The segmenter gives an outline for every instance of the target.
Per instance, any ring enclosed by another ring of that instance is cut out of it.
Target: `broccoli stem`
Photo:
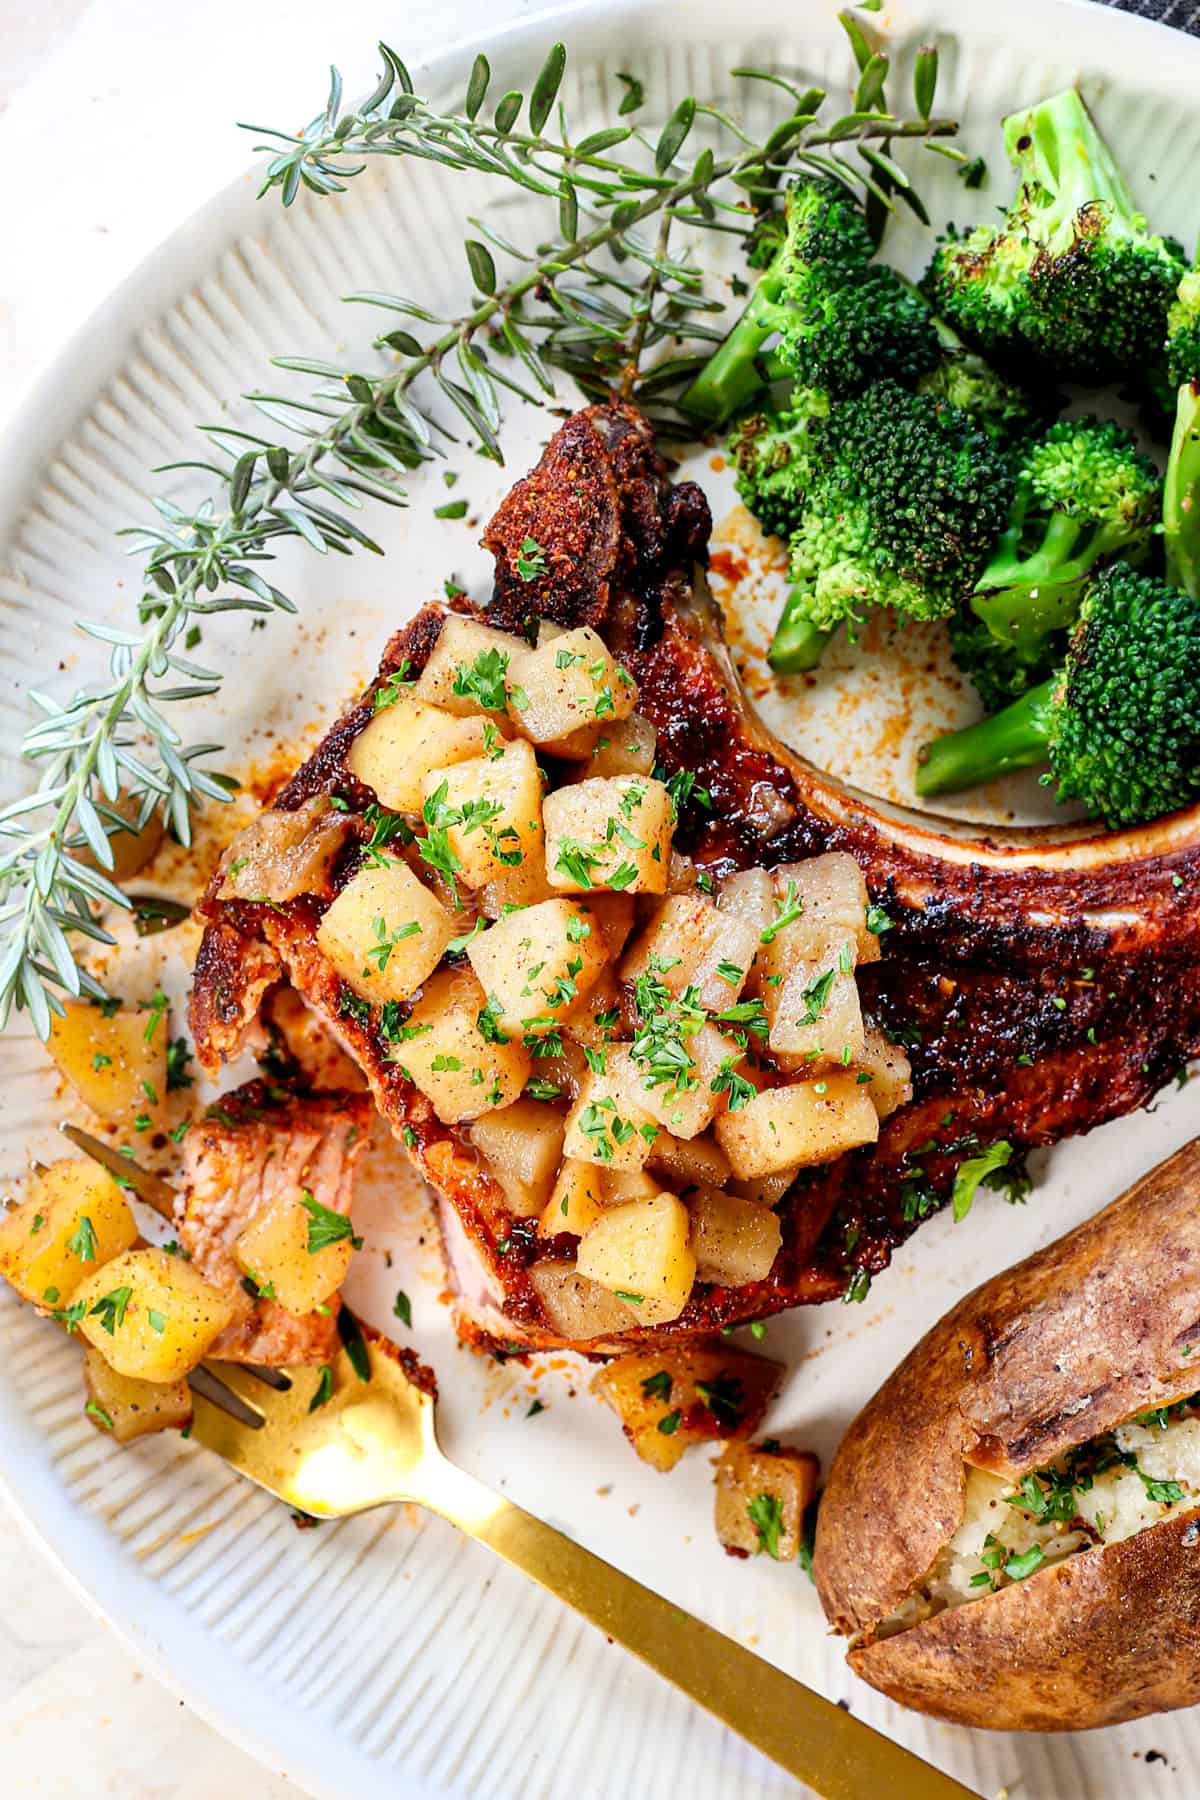
[[[1188,382],[1179,389],[1175,424],[1164,486],[1163,511],[1164,543],[1168,581],[1194,599],[1200,599],[1200,382]]]
[[[832,633],[814,624],[804,611],[804,595],[801,589],[793,589],[786,602],[768,652],[768,663],[777,673],[797,673],[809,671],[819,664]]]
[[[1108,203],[1116,217],[1131,225],[1141,219],[1123,176],[1078,92],[1072,88],[1004,121],[1005,147],[1012,161],[1025,180],[1034,182],[1056,202],[1048,211],[1058,227],[1073,234],[1079,209],[1097,201]]]
[[[940,736],[925,747],[917,769],[915,785],[919,795],[926,797],[973,787],[1047,760],[1053,697],[1059,677],[1053,677],[1000,712],[966,729]]]
[[[679,401],[680,409],[688,416],[712,425],[725,421],[768,383],[756,360],[768,339],[778,327],[785,245],[781,248],[758,282],[736,326]]]
[[[1020,556],[1021,522],[1005,533],[978,582],[970,605],[1000,643],[1019,649],[1032,649],[1050,633],[1074,623],[1083,585],[1101,554],[1108,549],[1103,530],[1097,532],[1084,521],[1062,512],[1052,518],[1035,553]],[[1082,537],[1083,547],[1074,555]]]

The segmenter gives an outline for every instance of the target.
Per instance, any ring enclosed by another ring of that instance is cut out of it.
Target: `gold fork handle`
[[[559,1531],[498,1496],[454,1465],[441,1459],[427,1471],[428,1490],[416,1497],[546,1588],[826,1800],[920,1800],[978,1800],[969,1790],[773,1666],[589,1552]]]

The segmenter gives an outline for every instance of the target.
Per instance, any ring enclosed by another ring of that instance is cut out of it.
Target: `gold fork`
[[[343,1350],[333,1365],[332,1395],[315,1406],[323,1376],[319,1370],[262,1371],[221,1363],[193,1371],[193,1437],[294,1510],[319,1518],[339,1518],[392,1503],[414,1502],[442,1516],[546,1588],[826,1800],[972,1800],[978,1799],[964,1787],[770,1664],[605,1562],[562,1533],[495,1493],[444,1458],[436,1440],[433,1384],[414,1357],[364,1325],[354,1357]],[[65,1127],[73,1142],[117,1173],[158,1211],[168,1212],[173,1190],[83,1131]]]

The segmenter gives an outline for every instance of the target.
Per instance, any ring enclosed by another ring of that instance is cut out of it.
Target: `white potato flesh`
[[[452,1124],[503,1109],[518,1100],[530,1074],[530,1053],[516,1037],[500,1044],[486,1040],[478,1022],[487,1005],[487,997],[472,972],[447,968],[432,976],[406,1022],[404,1039],[395,1046],[394,1059],[430,1101],[442,1122]]]
[[[561,1158],[564,1128],[564,1110],[533,1098],[521,1098],[499,1111],[478,1117],[470,1129],[471,1142],[483,1156],[490,1171],[504,1193],[507,1207],[515,1216],[530,1217],[540,1214],[547,1206]]]
[[[881,953],[878,936],[867,930],[866,915],[869,898],[863,873],[854,858],[843,852],[830,852],[797,864],[781,865],[773,871],[776,895],[783,900],[791,887],[793,897],[803,901],[803,911],[797,921],[785,928],[792,953],[798,958],[814,961],[822,957],[831,942],[851,939],[857,943],[857,962],[867,963],[879,960]]]
[[[568,1156],[616,1170],[636,1171],[645,1165],[659,1128],[641,1100],[637,1071],[627,1050],[615,1047],[606,1050],[604,1071],[589,1069],[580,1086],[579,1094],[567,1117],[564,1153]]]
[[[496,673],[505,686],[520,682],[519,668],[529,649],[520,639],[467,618],[451,615],[445,620],[435,647],[415,685],[416,698],[460,716],[481,715],[497,720],[504,716],[503,698],[499,709],[484,706],[479,699],[480,683],[470,678],[478,672]],[[488,692],[488,682],[484,682],[483,691]]]
[[[890,1042],[875,1027],[867,1027],[864,1034],[864,1047],[856,1059],[858,1074],[870,1078],[864,1084],[881,1120],[912,1099],[911,1065],[902,1048]]]
[[[617,721],[606,720],[598,724],[580,728],[569,739],[558,744],[555,753],[580,764],[568,779],[606,778],[623,775],[652,775],[655,766],[657,733],[653,725],[636,711],[628,719]]]
[[[533,748],[521,739],[507,745],[495,755],[465,761],[446,769],[429,771],[421,780],[426,823],[435,826],[444,824],[449,845],[457,861],[456,877],[472,890],[482,887],[543,850],[542,784]]]
[[[0,1216],[0,1272],[22,1298],[38,1306],[61,1308],[67,1306],[85,1277],[137,1243],[138,1229],[126,1197],[109,1174],[89,1159],[62,1159],[40,1172],[34,1179],[29,1199]]]
[[[700,893],[669,895],[623,959],[620,974],[629,983],[650,972],[675,996],[682,994],[687,987],[696,987],[698,1003],[711,1012],[721,1012],[736,1003],[749,976],[758,947],[759,932],[751,918],[720,912],[713,901]]]
[[[533,742],[551,749],[581,728],[624,719],[635,709],[637,687],[611,656],[599,635],[588,626],[563,631],[523,657],[518,687],[509,693],[508,714],[519,731]]]
[[[839,1065],[845,1068],[860,1062],[866,1042],[857,986],[853,973],[853,944],[839,945],[832,958],[815,964],[797,963],[763,1002],[770,1024],[768,1047],[788,1067]]]
[[[280,1195],[258,1214],[234,1242],[233,1253],[237,1264],[262,1292],[263,1288],[288,1311],[300,1316],[326,1303],[339,1290],[347,1274],[353,1254],[352,1234],[309,1253],[309,1229],[312,1219],[300,1192]]]
[[[535,1018],[548,1017],[551,1022],[593,988],[607,962],[607,949],[598,924],[580,904],[557,897],[506,915],[468,944],[467,957],[489,999],[496,1002],[502,1028],[520,1033]]]
[[[708,1185],[723,1189],[732,1176],[728,1160],[711,1135],[706,1133],[687,1140],[675,1137],[663,1131],[656,1140],[648,1164],[670,1186],[678,1190],[697,1185]]]
[[[634,1060],[638,1073],[637,1101],[664,1130],[681,1139],[695,1138],[710,1125],[724,1104],[723,1092],[713,1087],[725,1070],[742,1070],[746,1056],[739,1045],[724,1036],[710,1024],[706,1023],[682,1040],[691,1063],[687,1078],[690,1085],[678,1089],[673,1082],[647,1087],[645,1068]]]
[[[690,1223],[687,1209],[675,1195],[664,1193],[611,1209],[581,1237],[577,1261],[579,1272],[615,1293],[632,1308],[639,1323],[647,1325],[663,1324],[677,1318],[688,1302],[696,1276],[696,1261],[688,1243]]]
[[[833,1073],[821,1078],[762,1091],[742,1109],[719,1116],[713,1128],[736,1177],[743,1179],[795,1166],[811,1166],[829,1161],[851,1148],[878,1140],[879,1118],[863,1086],[857,1085],[853,1074]]]
[[[597,1165],[569,1157],[563,1161],[539,1224],[539,1236],[552,1237],[564,1232],[580,1236],[601,1216],[607,1202],[604,1175]]]
[[[482,715],[459,716],[412,697],[403,697],[394,704],[375,713],[352,743],[345,760],[350,771],[375,793],[381,804],[390,810],[411,814],[419,813],[423,801],[422,780],[429,771],[480,757],[502,741],[495,725]]]
[[[777,1217],[767,1206],[709,1187],[699,1187],[684,1196],[691,1220],[690,1244],[696,1259],[697,1279],[717,1285],[735,1287],[767,1279],[783,1239]]]
[[[154,1246],[123,1252],[87,1278],[75,1291],[72,1305],[86,1309],[76,1328],[120,1374],[155,1383],[174,1382],[201,1362],[219,1333],[231,1322],[234,1310],[233,1300],[202,1277],[187,1261]]]
[[[634,1309],[619,1300],[603,1286],[580,1273],[573,1263],[565,1261],[541,1261],[530,1267],[529,1278],[552,1329],[568,1341],[575,1342],[621,1335],[637,1322]]]
[[[674,816],[672,800],[664,784],[651,778],[629,776],[607,779],[591,778],[548,795],[544,804],[548,879],[558,891],[578,893],[597,888],[612,888],[631,893],[662,893],[666,890]]]
[[[387,856],[377,865],[366,864],[353,876],[323,915],[316,933],[317,945],[344,981],[362,997],[375,1004],[409,999],[436,967],[459,927],[450,913],[401,860]]]

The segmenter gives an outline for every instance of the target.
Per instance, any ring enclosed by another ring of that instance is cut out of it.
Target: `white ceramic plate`
[[[0,1304],[0,1470],[11,1497],[64,1569],[138,1651],[227,1732],[313,1792],[618,1797],[773,1795],[791,1784],[588,1629],[440,1523],[391,1513],[302,1534],[283,1510],[175,1436],[119,1453],[83,1420],[76,1351],[51,1328],[7,1300]],[[346,200],[299,206],[285,220],[245,179],[174,233],[71,343],[0,449],[0,780],[11,790],[28,681],[69,680],[90,665],[90,647],[70,632],[76,613],[125,618],[136,594],[112,530],[144,514],[149,466],[186,454],[194,422],[235,415],[234,396],[263,381],[268,355],[366,344],[373,321],[338,301],[351,288],[394,288],[452,300],[465,282],[456,220],[490,198],[415,165],[390,165],[361,180]],[[440,1374],[445,1445],[466,1467],[988,1794],[1005,1785],[1023,1797],[1121,1797],[1153,1779],[1138,1763],[1151,1748],[1188,1770],[1200,1750],[1200,1716],[1190,1713],[1072,1739],[975,1736],[902,1713],[849,1679],[804,1577],[792,1568],[724,1559],[711,1533],[708,1458],[693,1455],[667,1480],[637,1465],[568,1356],[532,1373],[483,1365],[454,1345],[430,1219],[386,1146],[378,1146],[363,1208],[367,1247],[352,1277],[356,1304],[386,1326],[398,1287],[413,1296],[413,1341]],[[996,200],[1007,191],[996,123],[1002,111],[1079,78],[1159,225],[1192,236],[1197,223],[1192,174],[1200,160],[1200,44],[1124,17],[1059,0],[935,3],[895,8],[889,22],[900,43],[941,42],[944,106],[992,159]],[[1050,1155],[1029,1206],[1015,1213],[988,1194],[961,1228],[942,1216],[922,1229],[861,1307],[803,1311],[769,1325],[765,1347],[791,1368],[769,1429],[828,1455],[852,1413],[933,1318],[988,1273],[1072,1226],[1200,1127],[1198,1095],[1190,1089]],[[242,771],[310,740],[371,668],[382,639],[452,573],[482,592],[486,570],[470,529],[430,518],[437,476],[412,482],[413,510],[372,520],[389,561],[287,558],[302,622],[273,619],[261,636],[228,619],[205,629],[205,654],[231,673],[223,697],[188,733],[221,738]],[[720,91],[727,68],[768,57],[844,90],[848,64],[831,0],[792,5],[785,26],[774,0],[567,7],[486,44],[499,80],[527,81],[556,34],[570,42],[567,106],[581,126],[620,67],[640,72],[659,118],[682,92]],[[17,1028],[0,1045],[0,1168],[16,1183],[31,1157],[54,1155],[63,1101],[35,1044]],[[855,733],[854,772],[867,786],[902,794],[906,764],[883,683]],[[552,421],[534,413],[513,423],[509,472],[461,455],[459,488],[480,519],[535,454]],[[124,988],[136,996],[160,978],[179,996],[195,941],[182,931],[157,939]],[[967,212],[950,164],[925,156],[921,180],[935,218]],[[836,760],[847,737],[844,695],[805,731],[804,746]],[[464,80],[467,50],[418,73],[426,92]],[[503,231],[523,230],[508,197],[491,214]],[[729,497],[710,467],[699,467],[720,514]],[[906,229],[898,247],[919,263],[919,237]],[[1028,794],[996,795],[995,811],[1026,804]]]

